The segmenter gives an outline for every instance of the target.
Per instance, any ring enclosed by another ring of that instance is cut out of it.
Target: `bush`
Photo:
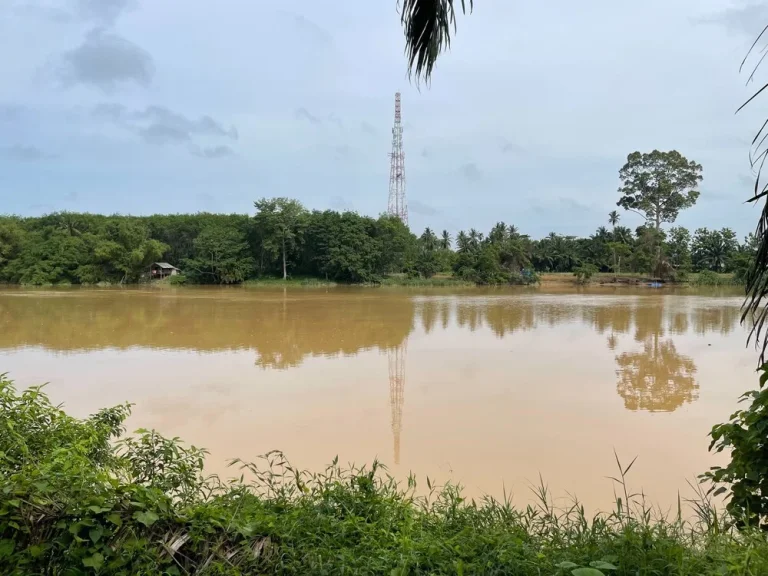
[[[416,496],[416,481],[410,476],[406,487],[399,487],[382,466],[341,468],[336,461],[319,473],[312,474],[292,468],[280,452],[268,453],[256,464],[233,463],[244,468],[254,482],[224,482],[202,475],[205,452],[149,431],[137,431],[136,436],[120,439],[128,405],[104,410],[85,420],[74,419],[52,404],[39,387],[18,394],[7,379],[0,377],[0,574],[14,576],[37,574],[64,575],[218,575],[265,574],[299,575],[372,574],[492,574],[582,576],[768,574],[768,544],[763,535],[747,530],[739,534],[713,528],[712,522],[685,523],[681,518],[652,520],[652,509],[623,489],[614,512],[587,518],[581,505],[558,511],[544,487],[539,489],[540,503],[520,510],[488,497],[468,503],[455,486],[436,487],[428,480],[425,496]]]
[[[598,272],[598,268],[594,264],[587,263],[574,268],[573,273],[577,280],[577,283],[582,284],[590,283],[589,282],[594,275]]]
[[[509,283],[515,285],[531,285],[540,283],[540,277],[534,270],[526,269],[521,270],[523,271],[510,273]]]
[[[694,284],[698,286],[715,286],[736,285],[741,283],[740,280],[736,279],[733,275],[721,274],[708,270],[702,270],[697,276]]]
[[[185,285],[188,281],[187,277],[183,274],[177,274],[169,277],[169,284],[173,286],[178,286]]]
[[[752,526],[768,531],[768,389],[764,386],[768,378],[768,364],[763,364],[760,369],[761,373],[758,390],[750,391],[742,395],[742,400],[752,400],[750,406],[733,414],[728,422],[714,426],[710,434],[712,441],[709,447],[719,453],[727,449],[730,453],[730,461],[726,467],[714,467],[702,476],[703,480],[713,483],[713,493],[717,495],[728,492],[727,509],[740,526]]]

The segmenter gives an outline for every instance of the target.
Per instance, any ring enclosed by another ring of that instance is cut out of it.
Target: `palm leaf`
[[[415,75],[417,81],[421,79],[429,81],[435,63],[439,55],[450,47],[452,29],[455,34],[456,29],[454,1],[460,2],[462,12],[466,12],[466,3],[472,11],[474,0],[402,0],[401,19],[406,39],[406,46],[405,50],[408,61],[409,76]]]
[[[766,120],[754,136],[750,150],[750,163],[756,175],[753,196],[747,200],[753,203],[763,201],[763,206],[756,229],[757,252],[752,268],[747,276],[746,297],[742,312],[742,322],[751,321],[752,325],[748,341],[754,340],[755,345],[760,351],[760,364],[764,363],[768,342],[765,336],[765,330],[768,313],[764,302],[768,294],[768,185],[762,177],[762,171],[768,156],[768,120]],[[754,42],[741,66],[741,70],[768,29],[767,25]],[[768,88],[766,83],[754,93],[737,111],[741,110]],[[765,57],[765,50],[761,50],[764,54],[756,63],[747,81],[747,85],[754,79],[755,73]]]

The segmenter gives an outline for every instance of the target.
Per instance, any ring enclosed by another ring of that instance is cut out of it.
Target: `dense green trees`
[[[656,230],[654,221],[634,231],[618,224],[619,214],[608,215],[612,230],[601,226],[589,237],[579,238],[551,233],[538,241],[520,233],[517,227],[500,221],[486,234],[474,229],[458,232],[454,241],[446,230],[439,235],[429,227],[417,238],[399,219],[384,215],[376,219],[350,212],[308,211],[295,201],[279,198],[258,200],[255,216],[202,214],[136,217],[57,213],[37,218],[0,217],[0,282],[31,284],[87,284],[139,282],[153,261],[165,260],[181,268],[189,282],[227,285],[258,277],[314,277],[340,282],[375,283],[392,272],[426,278],[442,273],[482,284],[524,283],[536,280],[536,273],[587,270],[657,274],[660,260],[665,274],[671,278],[690,271],[732,272],[745,281],[756,251],[754,235],[739,244],[732,230],[697,229],[693,235],[683,227]]]

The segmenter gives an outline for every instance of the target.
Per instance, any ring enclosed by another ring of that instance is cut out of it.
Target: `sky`
[[[60,210],[131,214],[176,213],[203,211],[253,213],[253,200],[280,195],[297,199],[310,209],[352,210],[374,216],[387,209],[394,92],[402,91],[405,161],[411,230],[488,229],[500,219],[537,238],[551,232],[586,236],[603,224],[618,199],[618,172],[630,152],[675,149],[704,166],[700,200],[676,222],[691,228],[731,226],[741,237],[754,229],[759,209],[746,203],[753,181],[748,157],[750,140],[763,121],[763,100],[735,114],[765,76],[750,85],[738,66],[768,18],[768,4],[742,0],[548,1],[476,0],[473,14],[459,17],[450,51],[440,57],[429,86],[409,81],[396,0],[280,0],[0,0],[0,171],[0,212],[34,216]],[[639,226],[639,216],[624,212],[622,224]]]

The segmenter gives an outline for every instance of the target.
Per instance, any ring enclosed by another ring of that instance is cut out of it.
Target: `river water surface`
[[[608,508],[613,497],[614,451],[627,463],[637,456],[629,482],[663,507],[690,493],[687,483],[718,460],[707,453],[707,431],[734,411],[739,393],[756,386],[754,349],[745,347],[747,331],[739,323],[739,292],[717,292],[614,289],[428,290],[354,288],[293,290],[229,289],[22,290],[0,289],[0,372],[8,372],[19,388],[49,381],[49,395],[78,417],[126,400],[135,404],[129,428],[153,428],[210,450],[209,469],[227,475],[226,459],[237,457],[249,460],[272,449],[282,449],[298,467],[320,469],[338,455],[342,462],[365,463],[378,456],[401,479],[412,470],[418,477],[461,482],[470,496],[511,494],[520,505],[531,501],[529,486],[542,476],[557,497],[575,494],[590,507]]]

